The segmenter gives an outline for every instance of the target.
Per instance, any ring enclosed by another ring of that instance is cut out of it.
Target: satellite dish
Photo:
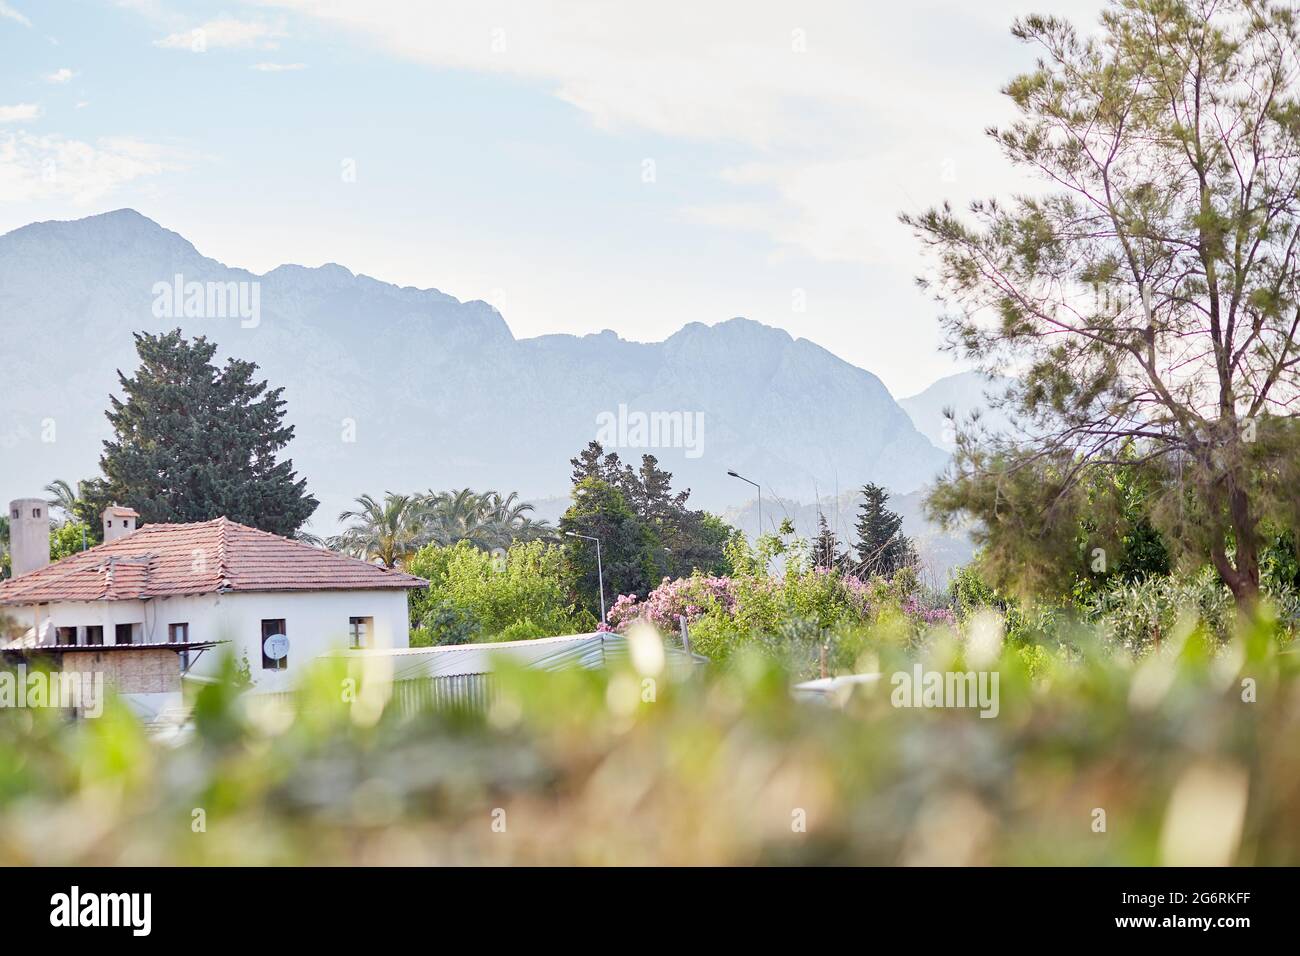
[[[289,651],[289,640],[285,634],[274,634],[267,637],[263,643],[263,651],[269,659],[277,661],[287,658]]]

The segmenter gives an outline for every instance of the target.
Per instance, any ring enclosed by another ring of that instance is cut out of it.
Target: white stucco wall
[[[189,641],[227,641],[234,655],[246,657],[256,691],[290,690],[308,662],[321,654],[348,646],[349,617],[371,617],[374,621],[372,648],[403,648],[409,646],[407,594],[403,589],[379,590],[286,592],[235,592],[219,595],[183,596],[137,601],[56,603],[39,607],[14,607],[10,613],[24,623],[34,623],[36,612],[55,627],[103,625],[105,645],[114,643],[116,624],[141,624],[142,643],[166,643],[169,623],[189,623]],[[283,619],[290,646],[287,667],[279,671],[262,669],[261,622],[265,619]],[[222,647],[204,651],[192,671],[203,676],[216,673]]]

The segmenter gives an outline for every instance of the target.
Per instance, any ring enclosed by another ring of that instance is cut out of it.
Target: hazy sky
[[[1058,12],[1091,29],[1101,5],[1093,0],[998,0],[890,3],[699,0],[647,3],[336,0],[188,3],[165,0],[0,0],[0,233],[34,220],[75,218],[129,205],[186,237],[205,255],[261,273],[279,264],[337,262],[381,279],[493,302],[518,336],[614,329],[626,338],[657,341],[691,320],[712,323],[740,314],[805,336],[880,376],[897,397],[910,394],[958,367],[938,350],[937,307],[913,286],[922,259],[898,212],[1022,189],[982,130],[1011,114],[998,88],[1034,60],[1007,30],[1017,13]]]

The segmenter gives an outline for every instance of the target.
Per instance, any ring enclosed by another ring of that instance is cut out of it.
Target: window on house
[[[33,508],[32,511],[32,517],[38,520],[41,516],[41,508]]]
[[[288,668],[288,658],[287,654],[277,659],[267,655],[267,639],[276,635],[287,636],[285,619],[264,619],[261,623],[262,645],[262,668],[280,670]]]
[[[367,648],[372,646],[373,623],[373,617],[349,617],[349,647],[355,649]]]
[[[65,626],[56,627],[56,643],[60,645],[73,645],[77,644],[77,628],[74,626],[69,627]]]
[[[168,624],[168,643],[187,643],[189,639],[188,622],[186,622]]]
[[[88,645],[103,645],[104,641],[103,636],[103,626],[87,626],[85,629],[85,643]]]
[[[115,627],[115,644],[130,644],[134,643],[135,629],[137,625],[133,624],[117,624]]]

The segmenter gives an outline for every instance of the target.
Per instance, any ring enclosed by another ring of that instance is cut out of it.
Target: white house
[[[31,626],[35,646],[61,650],[78,647],[223,642],[247,663],[257,692],[290,690],[298,673],[312,659],[337,649],[409,647],[407,590],[428,585],[424,580],[219,518],[201,523],[135,526],[136,514],[129,509],[111,508],[104,512],[105,543],[48,565],[48,519],[43,512],[33,519],[40,503],[21,499],[10,506],[13,545],[39,539],[47,557],[43,568],[38,555],[14,554],[14,567],[37,568],[0,584],[0,610]],[[191,661],[181,653],[181,667],[200,675],[214,672],[220,647]],[[37,522],[46,529],[44,539],[21,526]]]

